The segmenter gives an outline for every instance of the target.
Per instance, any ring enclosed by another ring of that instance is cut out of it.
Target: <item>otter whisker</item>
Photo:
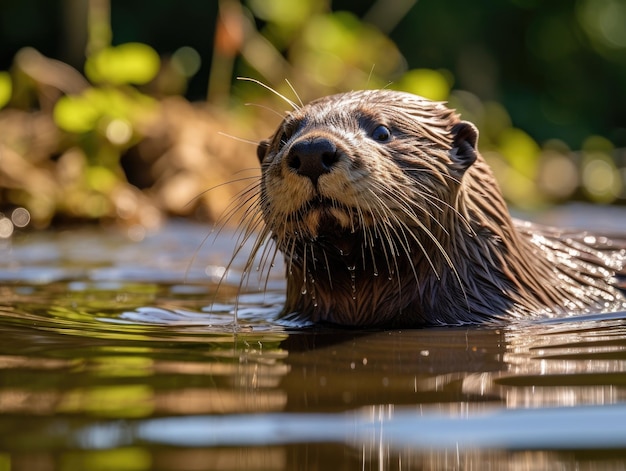
[[[275,243],[271,245],[273,245],[273,249],[274,249],[271,257],[269,266],[266,273],[264,287],[263,286],[264,291],[267,291],[267,287],[268,287],[271,270],[274,267],[276,258],[279,252],[280,252],[278,247]],[[271,241],[271,238],[268,237],[268,245]]]
[[[214,234],[214,240],[220,235],[225,226],[225,222],[221,222],[223,221],[224,211],[218,219],[215,225],[211,230],[204,238],[200,245],[195,250],[190,263],[187,268],[185,273],[185,277],[187,277],[189,271],[192,263],[196,259],[197,255],[201,249],[210,237]],[[240,196],[236,196],[231,202],[227,208],[234,206],[232,210],[233,213],[240,209],[241,207],[237,200]],[[240,191],[240,194],[249,191],[245,189]],[[244,181],[248,178],[246,178],[236,181]],[[257,219],[259,217],[257,213],[256,215]],[[217,188],[213,187],[212,189]]]
[[[396,224],[389,224],[389,228],[394,232],[401,246],[404,250],[405,254],[410,261],[411,257],[410,255],[411,251],[409,242],[404,229],[408,229],[408,227],[391,211],[383,200],[379,199],[380,203],[385,210],[388,211],[393,220]],[[437,277],[439,278],[439,275],[435,267],[433,262],[418,237],[409,230],[414,240],[422,252],[428,263]],[[410,266],[413,272],[416,281],[419,285],[419,278],[416,271],[415,265],[411,262]],[[401,238],[398,230],[403,234]],[[378,198],[378,194],[373,196]]]
[[[301,108],[294,102],[271,87],[256,79],[247,77],[237,77],[237,80],[247,81],[252,82],[266,89],[274,94],[283,100],[288,104],[295,110],[297,110]]]
[[[310,244],[306,242],[305,242],[302,253],[302,264],[303,286],[305,290],[306,288],[307,276],[307,262],[308,256],[307,249]]]
[[[254,214],[258,216],[257,199],[259,197],[260,189],[258,182],[255,182],[244,188],[236,195],[236,199],[230,202],[229,204],[218,218],[218,224],[224,226],[228,224],[233,216],[240,211],[243,210],[247,213],[251,213],[254,208]]]
[[[298,100],[300,104],[300,107],[304,107],[304,104],[302,100],[292,84],[289,80],[285,78],[285,81],[288,85]]]
[[[446,208],[453,212],[464,224],[469,233],[476,235],[469,221],[466,216],[461,213],[458,209],[451,204],[440,198],[432,194],[422,192],[421,195],[429,200],[433,200],[441,204]],[[438,223],[441,227],[442,223],[438,219],[432,216],[436,223]],[[437,206],[435,207],[443,213],[443,208]],[[444,227],[441,228],[448,232]]]
[[[329,286],[331,290],[333,289],[332,274],[331,276],[330,264],[326,250],[322,247],[322,253],[324,257],[325,262],[326,270],[328,277]]]
[[[362,207],[357,208],[359,219],[359,223],[360,227],[364,229],[364,245],[369,247],[370,255],[373,264],[374,276],[378,276],[378,270],[375,253],[374,254],[375,242],[375,238],[371,228],[366,224],[365,219]],[[373,214],[370,205],[366,202],[367,207],[370,214]],[[386,257],[386,251],[385,254]]]
[[[392,247],[388,245],[392,243],[390,239],[390,235],[384,234],[382,233],[387,231],[386,230],[384,225],[378,226],[374,226],[374,230],[381,242],[381,245],[386,263],[387,269],[390,275],[398,271],[397,259],[392,254],[390,255],[389,251],[393,251]],[[392,265],[391,260],[393,260],[393,268]]]
[[[274,109],[268,106],[260,104],[247,102],[249,103],[244,103],[244,106],[253,106],[259,108],[264,109],[268,111],[282,119],[284,118],[285,114]],[[256,145],[258,145],[258,142],[255,142]]]
[[[387,211],[382,211],[378,208],[375,209],[382,222],[374,226],[375,230],[380,234],[380,238],[387,263],[387,268],[391,276],[394,272],[398,278],[398,282],[400,285],[400,270],[398,264],[398,257],[400,254],[396,244],[396,239],[391,234],[389,229],[393,227],[389,219],[389,215]],[[389,261],[390,259],[393,260],[393,268]],[[389,255],[387,247],[391,253]]]
[[[314,247],[312,243],[310,244],[308,244],[308,246],[310,250],[311,258],[314,272],[315,271],[317,271],[316,256],[315,258]]]
[[[385,224],[380,223],[385,219],[377,208],[372,208],[369,202],[365,201],[369,213],[372,214],[375,221],[379,217],[380,222],[374,224],[370,231],[372,243],[370,245],[373,257],[374,255],[374,240],[379,238],[388,270],[391,274],[392,269],[390,261],[390,255],[387,249],[392,250],[391,256],[393,257],[393,249],[386,244],[385,241],[390,241],[390,235],[387,233],[383,234],[382,229],[386,227]]]
[[[246,205],[253,206],[252,204],[248,205],[249,200],[252,200],[259,192],[259,176],[252,176],[235,179],[225,183],[214,186],[202,192],[191,200],[188,204],[205,194],[217,188],[230,184],[244,182],[248,180],[254,180],[251,184],[239,191],[232,200],[227,207],[218,218],[214,226],[195,250],[185,271],[185,279],[187,279],[190,270],[200,251],[210,238],[213,236],[213,242],[221,234],[228,221],[236,213]],[[232,266],[237,255],[242,247],[236,249],[225,269],[217,284],[215,293],[216,295],[227,273]],[[249,206],[244,213],[249,213],[245,214],[240,227],[247,227],[250,223],[246,221],[251,213],[258,223],[263,223],[257,211],[251,212]],[[241,197],[250,191],[254,196],[247,201],[241,204]],[[244,169],[237,173],[244,171],[252,169]]]
[[[351,233],[355,233],[356,232],[356,228],[354,222],[354,218],[353,209],[354,208],[350,207],[348,209],[348,216],[350,221],[351,229]]]
[[[258,250],[260,242],[266,238],[270,231],[266,228],[264,228],[263,232],[257,236],[256,240],[245,264],[244,265],[244,270],[239,282],[238,288],[238,292],[241,292],[249,277],[249,271]],[[227,274],[233,266],[236,258],[243,248],[246,242],[242,242],[236,247],[230,261],[226,266],[223,274],[220,278],[216,291],[218,291]],[[238,322],[237,314],[239,305],[239,299],[238,295],[235,299],[234,311],[235,323]],[[250,225],[246,224],[245,229],[249,234],[254,233],[250,231]],[[250,235],[245,239],[249,239]]]
[[[378,275],[378,271],[375,254],[374,253],[374,238],[372,232],[370,228],[366,223],[364,214],[363,210],[360,206],[356,206],[357,219],[357,224],[363,231],[363,235],[362,248],[369,248],[370,256],[372,263],[375,277]],[[354,227],[354,223],[352,213],[352,207],[350,211],[350,215],[352,226],[352,233],[356,232],[356,228]],[[365,254],[363,255],[364,261],[364,269],[365,267],[365,258],[366,260]],[[370,215],[371,213],[371,207],[370,209]],[[369,209],[369,203],[368,206]]]
[[[237,247],[234,253],[235,257],[241,251],[252,237],[256,235],[255,243],[253,246],[252,254],[248,258],[244,266],[246,270],[248,268],[252,268],[254,258],[258,255],[254,249],[257,243],[261,244],[269,234],[268,229],[263,225],[262,221],[259,217],[258,219],[251,219],[241,232],[237,236],[236,241]],[[259,234],[258,229],[262,229]]]
[[[264,230],[256,237],[253,246],[250,252],[250,255],[246,262],[244,266],[244,275],[241,279],[239,289],[243,288],[243,285],[249,283],[252,272],[253,271],[254,263],[262,247],[266,244],[268,237],[268,231]]]
[[[193,253],[189,262],[187,263],[184,274],[184,279],[183,277],[185,283],[188,281],[191,268],[195,262],[200,252],[205,245],[208,240],[214,232],[214,228],[205,235],[200,243],[195,249]]]
[[[431,240],[442,255],[445,261],[452,271],[458,283],[469,310],[470,308],[465,288],[457,269],[449,255],[434,234],[427,228],[418,219],[414,219],[414,221]],[[430,262],[430,259],[427,255],[423,246],[414,232],[408,227],[404,221],[398,220],[401,225],[406,228],[409,233],[418,244]],[[437,278],[440,279],[440,275],[435,271]],[[431,267],[433,266],[431,261]]]
[[[362,267],[363,271],[366,271],[367,267],[366,262],[367,261],[366,254],[365,252],[366,248],[364,244],[361,244],[360,247],[361,251],[361,255]]]
[[[443,214],[445,213],[444,208],[432,202],[440,200],[433,195],[428,193],[425,191],[421,191],[415,192],[414,188],[406,184],[407,193],[414,195],[413,197],[406,196],[405,198],[401,199],[388,190],[386,192],[395,202],[400,203],[400,206],[406,214],[415,216],[414,208],[407,202],[416,200],[415,195],[420,197],[428,202],[429,206]],[[440,221],[424,208],[423,209],[424,213],[428,216],[430,220],[440,227],[443,232],[449,235],[448,231],[441,221]],[[423,190],[427,190],[425,186]]]
[[[380,208],[376,207],[375,212],[380,220],[380,223],[373,226],[378,229],[382,229],[384,232],[379,232],[381,241],[387,241],[390,252],[391,257],[394,258],[399,254],[395,241],[389,232],[389,228],[392,224],[389,218],[390,218],[391,214],[387,211],[383,210],[386,208]]]
[[[471,307],[469,303],[465,286],[459,274],[457,269],[446,250],[432,233],[432,232],[420,223],[422,229],[427,236],[431,239],[442,255],[444,259],[452,271],[455,278],[460,288],[467,307],[471,312]],[[414,238],[417,242],[417,238],[414,233],[406,225],[402,220],[403,227],[406,227],[408,231]],[[436,275],[438,279],[442,279],[439,275]],[[424,250],[422,245],[420,243],[420,247]]]
[[[393,274],[395,274],[398,288],[398,297],[402,298],[402,278],[403,274],[400,269],[399,260],[400,253],[396,245],[396,239],[398,239],[397,233],[394,227],[389,223],[385,223],[380,226],[387,235],[385,239],[389,245],[390,250],[392,251],[393,268],[388,264],[388,269],[389,273],[388,278],[391,282]],[[396,236],[395,238],[391,236],[390,229],[394,232],[396,232]],[[415,277],[416,275],[415,267],[411,265]],[[387,245],[383,242],[383,248]],[[382,218],[384,223],[386,218]],[[393,254],[394,249],[397,254]],[[386,255],[386,250],[384,248],[385,253]],[[418,289],[419,287],[419,281],[418,283]]]
[[[400,198],[385,187],[379,186],[376,187],[379,188],[381,192],[388,194],[391,200],[398,204],[399,209],[412,221],[419,227],[426,227],[414,211],[414,207],[409,206],[408,201],[415,201],[416,198],[410,198],[407,196],[404,198]],[[432,221],[448,236],[450,235],[448,231],[439,220],[424,208],[422,208],[425,214],[430,221]],[[418,194],[426,199],[429,199],[429,195],[420,194]],[[435,208],[443,212],[442,209],[435,205]]]
[[[295,238],[291,238],[284,241],[288,243],[290,242],[290,247],[288,247],[288,251],[286,250],[285,252],[288,264],[287,265],[287,271],[290,276],[292,275],[293,271],[294,256],[296,247],[296,243],[297,241]]]
[[[446,251],[438,240],[430,230],[413,214],[412,220],[433,242],[444,258],[449,267],[451,268],[467,302],[467,296],[465,292],[465,288],[462,283],[457,270]],[[422,252],[437,278],[440,279],[440,275],[421,241],[414,232],[408,227],[407,223],[396,216],[387,208],[395,219],[395,222],[403,228],[402,231],[403,236],[406,237],[406,233],[409,233]],[[379,198],[379,199],[380,203],[386,206],[386,203]],[[408,246],[408,239],[404,241]],[[414,272],[417,281],[418,281],[416,272]],[[411,216],[411,213],[407,213],[407,216]],[[374,192],[375,197],[379,197]]]
[[[419,168],[409,168],[404,170],[409,174],[414,173],[427,173],[431,175],[438,174],[438,171],[430,168],[421,167]],[[462,185],[461,184],[461,180],[458,178],[453,176],[446,172],[444,172],[437,175],[449,180],[450,182],[458,186]]]
[[[240,178],[231,180],[223,184],[217,185],[206,190],[202,192],[193,199],[195,199],[213,190],[222,186],[237,183],[245,182],[249,180],[251,181],[248,185],[238,191],[238,192],[230,202],[228,206],[229,208],[235,206],[241,205],[242,196],[251,191],[256,191],[256,193],[259,193],[260,187],[260,182],[259,177],[255,175],[256,176],[244,177]]]
[[[218,131],[217,134],[222,136],[227,137],[233,140],[244,143],[249,144],[256,146],[258,145],[258,141],[254,140],[247,139],[239,137],[220,131]],[[282,119],[282,115],[280,115],[281,117]]]
[[[391,205],[389,207],[389,202],[394,202],[394,207],[404,214],[417,225],[423,225],[418,216],[415,212],[414,207],[410,206],[408,202],[411,201],[415,204],[417,198],[408,196],[401,191],[395,191],[385,186],[379,184],[374,187],[382,194],[388,197],[388,202],[386,205],[388,210],[392,211]],[[425,215],[427,215],[429,220],[433,219],[425,209],[420,207],[423,211]],[[445,231],[445,227],[441,229]]]
[[[185,205],[185,207],[189,205],[201,197],[210,192],[218,188],[229,185],[237,183],[244,182],[248,180],[254,180],[255,184],[259,184],[259,177],[255,175],[256,176],[244,177],[237,179],[230,180],[227,182],[216,185],[202,191],[198,194],[189,200]],[[235,203],[237,199],[237,195],[236,194],[234,199]]]
[[[265,271],[267,267],[267,263],[269,258],[269,252],[273,245],[275,248],[275,244],[271,244],[269,243],[271,239],[268,238],[262,253],[261,254],[259,262],[257,266],[257,270],[259,273],[259,282],[262,277],[262,275]],[[274,249],[274,257],[277,250],[278,249]]]

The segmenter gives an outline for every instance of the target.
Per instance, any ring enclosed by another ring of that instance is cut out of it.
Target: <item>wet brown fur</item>
[[[271,237],[286,260],[287,292],[282,316],[354,326],[459,324],[520,317],[620,310],[626,308],[624,297],[609,280],[624,267],[626,251],[607,238],[592,238],[588,233],[567,233],[512,219],[491,171],[477,149],[478,131],[443,104],[401,92],[382,90],[354,92],[326,97],[289,112],[272,138],[259,144],[258,153],[262,168],[259,201],[254,205],[246,231],[246,237],[261,228],[248,266],[260,252],[267,266],[277,254],[267,247]],[[294,171],[285,161],[295,143],[317,138],[331,141],[337,148],[337,162],[315,181]],[[390,131],[390,139],[384,143],[371,138],[377,127],[383,125]],[[265,225],[255,215],[259,210]]]

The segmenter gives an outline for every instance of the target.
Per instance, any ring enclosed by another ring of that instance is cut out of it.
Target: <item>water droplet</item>
[[[374,277],[378,277],[379,275],[378,271],[374,271],[373,274]]]
[[[355,300],[356,298],[356,275],[355,271],[356,269],[356,265],[352,265],[347,267],[350,273],[351,283],[352,295],[352,299]]]
[[[304,295],[307,293],[307,289],[305,284],[304,284],[301,289],[301,294]]]

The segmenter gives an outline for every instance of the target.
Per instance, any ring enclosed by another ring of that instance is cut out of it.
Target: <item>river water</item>
[[[320,328],[282,324],[276,317],[285,294],[281,266],[260,282],[253,277],[241,294],[237,295],[246,250],[225,270],[238,238],[228,230],[212,236],[208,227],[186,222],[172,222],[160,231],[146,234],[93,228],[18,233],[0,245],[0,471],[11,470],[291,470],[470,469],[481,470],[626,469],[626,312],[538,322],[519,322],[500,326],[381,331]],[[543,214],[544,222],[626,231],[626,210],[575,208]]]

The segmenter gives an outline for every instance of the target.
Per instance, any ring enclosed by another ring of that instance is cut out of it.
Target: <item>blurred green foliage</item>
[[[626,13],[616,0],[565,2],[540,3],[532,0],[463,2],[455,0],[413,3],[400,0],[369,2],[361,20],[353,12],[331,11],[328,3],[311,0],[299,2],[297,10],[285,16],[281,0],[250,0],[245,3],[254,17],[262,19],[257,33],[276,50],[241,47],[240,74],[262,77],[281,93],[292,97],[291,85],[303,101],[323,95],[352,89],[388,87],[447,102],[481,129],[480,149],[494,168],[507,199],[518,207],[529,209],[574,198],[604,203],[625,202],[626,148],[616,149],[613,144],[590,152],[586,142],[601,139],[626,147],[626,110],[621,104],[626,98],[626,45],[621,42]],[[233,95],[247,101],[258,99],[261,92],[246,85],[235,86]],[[254,31],[247,33],[249,42],[263,44]],[[601,75],[609,86],[599,84]],[[248,24],[241,29],[253,31]],[[402,10],[409,3],[414,7]]]
[[[60,97],[55,105],[53,114],[55,122],[62,130],[79,134],[85,133],[103,128],[103,135],[112,143],[121,146],[127,144],[132,136],[133,124],[138,121],[156,105],[153,99],[135,91],[123,91],[112,88],[89,88],[80,95],[68,95]]]
[[[0,109],[4,107],[8,103],[11,98],[12,92],[12,83],[11,78],[8,72],[0,72]]]
[[[136,43],[127,43],[114,47],[107,47],[88,57],[85,66],[86,76],[94,83],[105,83],[117,85],[130,84],[143,85],[154,79],[160,68],[160,59],[155,50],[146,44]]]
[[[285,104],[258,85],[234,80],[236,76],[255,77],[297,102],[352,89],[388,87],[447,102],[481,129],[480,148],[494,168],[506,197],[516,206],[528,208],[575,199],[607,203],[626,202],[626,32],[626,6],[619,0],[589,0],[542,2],[535,0],[426,1],[402,0],[220,0],[216,2],[159,0],[148,9],[120,0],[58,0],[38,10],[33,8],[40,0],[9,0],[0,5],[0,23],[8,25],[20,20],[40,25],[40,36],[31,28],[6,27],[0,36],[7,49],[0,56],[7,70],[0,73],[0,142],[11,154],[0,161],[0,207],[26,206],[40,226],[48,223],[57,212],[80,218],[117,217],[120,187],[135,193],[135,198],[153,198],[158,187],[135,188],[127,167],[146,165],[146,175],[154,174],[172,154],[167,144],[144,146],[159,154],[133,162],[135,148],[147,139],[146,122],[164,119],[163,98],[185,92],[189,98],[207,97],[211,110],[226,110],[241,123],[257,122],[258,133],[267,132],[278,118],[265,116],[264,106],[283,111]],[[37,135],[12,130],[18,111],[39,123],[49,146],[47,160],[42,146],[28,141]],[[30,183],[11,170],[18,162],[48,183]],[[64,63],[22,47],[32,46],[84,70],[84,77]],[[56,187],[50,180],[75,175]],[[55,135],[47,124],[41,125],[41,116],[49,116]],[[78,41],[87,53],[82,59],[76,54]],[[180,168],[185,159],[179,154],[173,168]],[[248,101],[262,106],[243,110]],[[44,29],[41,14],[49,21]],[[206,129],[207,134],[225,129]]]
[[[18,91],[13,98],[14,109],[8,111],[16,114],[16,108],[32,105],[33,101],[40,110],[30,112],[35,126],[48,135],[42,144],[37,143],[38,133],[18,128],[25,122],[14,123],[8,118],[4,124],[1,142],[11,154],[0,161],[0,175],[7,175],[10,184],[3,190],[9,203],[26,207],[38,225],[45,225],[57,214],[83,219],[97,219],[110,216],[118,211],[116,200],[120,191],[128,183],[120,161],[124,153],[142,139],[142,127],[158,113],[159,102],[132,85],[151,82],[159,72],[160,62],[158,54],[150,47],[143,44],[130,43],[122,46],[105,47],[87,58],[85,65],[90,84],[77,71],[26,48],[19,52],[12,72]],[[51,86],[65,92],[48,99]],[[4,87],[10,90],[11,79],[6,71],[0,80],[9,84]],[[36,148],[47,144],[47,155],[37,155]],[[20,166],[30,171],[15,173],[11,169]],[[46,180],[46,185],[32,184],[39,179]]]

